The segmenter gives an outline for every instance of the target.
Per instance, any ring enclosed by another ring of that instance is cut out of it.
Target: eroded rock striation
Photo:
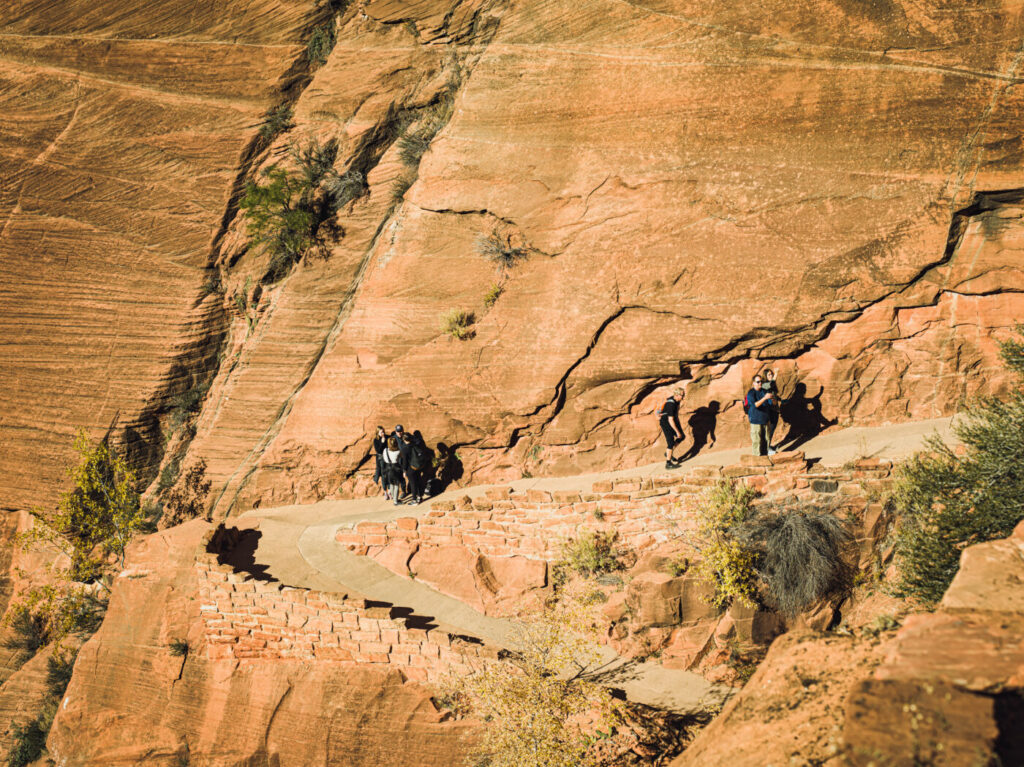
[[[10,362],[2,366],[3,507],[16,508],[52,498],[75,426],[113,431],[149,479],[169,460],[206,459],[219,513],[354,492],[364,486],[368,438],[376,422],[403,422],[458,448],[468,475],[482,479],[630,465],[655,456],[653,410],[665,383],[688,378],[687,415],[712,415],[721,443],[741,440],[743,382],[761,364],[776,365],[791,403],[792,439],[832,422],[875,423],[950,414],[965,397],[1002,390],[994,340],[1024,314],[1020,263],[1022,18],[1017,8],[952,1],[930,10],[900,2],[869,6],[769,3],[747,8],[718,2],[363,1],[336,8],[291,0],[183,10],[169,1],[125,11],[109,3],[13,3],[0,12],[0,74],[5,78],[2,216],[2,326]],[[335,168],[364,175],[366,192],[341,209],[326,258],[308,257],[277,282],[266,281],[266,255],[246,245],[236,202],[243,182],[313,139],[339,142]],[[163,442],[177,399],[197,389],[204,397],[194,436]],[[334,27],[337,43],[321,66],[309,61],[303,46],[318,25]],[[441,317],[453,308],[474,313],[473,337],[460,342],[441,331]],[[266,110],[284,105],[294,112],[291,123],[264,138],[258,132]],[[484,256],[488,240],[507,256],[504,268]],[[425,136],[426,151],[407,151],[409,133]]]

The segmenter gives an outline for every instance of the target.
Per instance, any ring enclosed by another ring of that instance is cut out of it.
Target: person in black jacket
[[[425,472],[429,463],[429,457],[424,447],[413,440],[410,434],[404,433],[403,440],[405,451],[405,472],[406,484],[410,497],[408,502],[411,506],[423,502]],[[401,450],[402,443],[398,446]]]
[[[378,425],[376,428],[376,435],[373,440],[373,447],[375,458],[375,471],[373,476],[373,480],[375,484],[379,483],[384,492],[386,498],[390,499],[390,494],[384,479],[382,459],[383,452],[387,447],[387,436],[383,426]]]
[[[685,393],[678,387],[659,409],[660,418],[659,422],[666,441],[666,468],[674,468],[679,465],[673,457],[673,449],[683,438],[683,433],[679,418],[679,406]]]

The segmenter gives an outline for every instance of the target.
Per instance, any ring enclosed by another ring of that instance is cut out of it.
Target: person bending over
[[[673,458],[673,449],[683,438],[682,428],[679,419],[679,407],[684,395],[682,388],[676,388],[659,410],[660,420],[660,425],[666,441],[666,468],[675,468],[680,464]]]

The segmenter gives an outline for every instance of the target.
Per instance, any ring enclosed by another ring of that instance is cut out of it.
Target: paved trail
[[[379,497],[323,502],[250,511],[236,520],[240,526],[258,527],[262,533],[255,556],[258,564],[267,566],[267,573],[288,585],[332,592],[345,592],[408,609],[447,630],[477,637],[507,648],[516,646],[516,622],[485,616],[464,603],[416,581],[396,575],[367,557],[356,556],[336,543],[334,536],[339,524],[361,520],[384,521],[403,516],[420,516],[429,509],[429,504],[396,507]],[[630,700],[681,712],[695,712],[722,701],[729,693],[728,688],[711,685],[702,677],[689,671],[667,670],[656,663],[626,663],[607,648],[609,683],[625,692]],[[945,418],[891,426],[847,429],[821,435],[802,446],[808,458],[817,458],[826,464],[839,464],[858,457],[902,458],[919,449],[927,436],[934,433],[951,440],[951,419]],[[526,479],[501,484],[522,491],[530,489],[587,489],[594,481],[665,473],[661,462],[622,471],[564,477]],[[685,466],[736,464],[746,449],[708,451],[687,462]],[[482,495],[488,485],[449,490],[438,499]]]

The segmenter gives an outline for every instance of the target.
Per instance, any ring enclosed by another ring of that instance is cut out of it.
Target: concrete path
[[[477,637],[507,648],[515,647],[515,621],[485,616],[468,605],[416,581],[396,575],[369,558],[357,556],[335,542],[337,526],[363,520],[384,521],[401,516],[422,516],[430,505],[395,507],[380,496],[367,498],[254,510],[237,519],[238,526],[259,527],[262,534],[255,556],[258,564],[267,565],[267,573],[288,585],[331,592],[344,592],[403,608],[449,632]],[[709,684],[704,678],[691,672],[667,670],[655,663],[627,663],[605,647],[609,684],[623,690],[630,700],[684,713],[696,712],[724,701],[730,689]],[[926,437],[935,433],[951,441],[951,419],[947,418],[891,426],[846,429],[823,434],[801,446],[807,456],[828,464],[840,464],[859,457],[903,458],[920,448]],[[665,473],[664,464],[658,463],[622,471],[566,477],[525,479],[501,484],[520,491],[534,488],[589,490],[592,481]],[[683,466],[736,464],[745,450],[734,449],[704,452]],[[452,489],[437,498],[441,499],[481,495],[488,486]]]

